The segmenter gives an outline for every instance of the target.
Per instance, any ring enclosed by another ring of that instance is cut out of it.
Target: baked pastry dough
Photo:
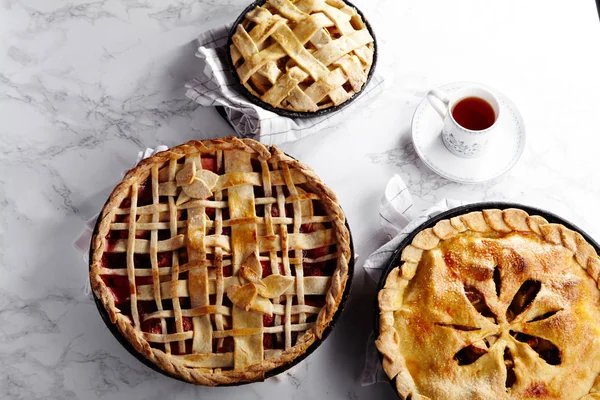
[[[100,216],[97,232],[93,238],[90,278],[95,295],[101,300],[112,322],[137,351],[166,372],[196,384],[213,385],[262,380],[268,372],[295,360],[323,335],[339,306],[346,284],[351,253],[345,218],[332,191],[326,187],[309,167],[287,156],[275,147],[267,147],[257,142],[230,137],[218,140],[192,141],[144,160],[128,173],[112,193]]]
[[[343,104],[362,89],[373,63],[374,40],[358,12],[341,0],[267,0],[262,6],[258,6],[246,14],[242,23],[235,28],[230,49],[230,57],[240,81],[251,94],[273,107],[298,112],[311,112]]]
[[[491,209],[466,214],[438,222],[434,227],[420,231],[403,251],[401,265],[390,272],[378,297],[380,312],[380,331],[376,344],[383,357],[383,367],[403,399],[600,399],[600,292],[598,288],[600,260],[593,247],[578,233],[518,209]]]

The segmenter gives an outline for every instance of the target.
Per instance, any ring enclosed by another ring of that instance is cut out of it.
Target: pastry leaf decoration
[[[517,382],[517,376],[514,371],[515,362],[508,343],[512,340],[515,345],[519,342],[529,346],[545,363],[558,366],[561,362],[560,350],[549,340],[524,333],[528,325],[551,318],[562,310],[558,309],[552,310],[536,316],[525,321],[523,317],[526,310],[534,309],[534,304],[542,287],[542,282],[534,280],[527,280],[521,284],[502,317],[495,315],[488,305],[489,303],[484,294],[475,287],[465,284],[464,289],[465,296],[477,313],[495,325],[491,333],[489,327],[484,330],[482,326],[465,326],[458,324],[446,324],[438,323],[437,325],[454,330],[465,337],[466,345],[457,352],[454,357],[458,364],[462,366],[470,365],[489,354],[493,347],[499,345],[504,346],[503,355],[506,372],[506,387],[510,388]],[[493,276],[493,280],[496,290],[496,304],[503,288],[500,271],[496,266]]]
[[[211,171],[202,169],[197,170],[195,162],[187,162],[184,166],[176,175],[176,184],[182,188],[182,192],[176,202],[177,206],[186,202],[192,198],[201,199],[205,199],[211,197],[213,194],[213,190],[218,182],[219,176]]]
[[[227,294],[233,304],[247,311],[252,311],[267,315],[272,316],[273,312],[273,305],[270,299],[276,298],[280,296],[292,286],[294,282],[294,278],[281,275],[270,275],[261,280],[262,268],[256,254],[252,253],[244,262],[240,268],[240,275],[249,282],[241,286],[235,285],[228,288]]]

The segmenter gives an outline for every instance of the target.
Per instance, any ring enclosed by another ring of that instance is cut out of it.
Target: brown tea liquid
[[[484,130],[492,126],[497,118],[491,105],[483,99],[476,97],[467,97],[456,103],[452,110],[452,115],[454,119],[458,124],[467,129],[476,131],[480,130]]]

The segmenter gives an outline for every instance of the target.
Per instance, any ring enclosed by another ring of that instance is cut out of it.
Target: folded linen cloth
[[[227,43],[230,26],[226,25],[203,33],[198,38],[198,49],[196,56],[202,61],[203,69],[199,75],[186,84],[187,91],[186,96],[203,106],[223,106],[228,119],[238,136],[252,138],[268,145],[295,141],[315,132],[337,125],[355,115],[384,89],[384,77],[375,71],[370,81],[359,96],[350,104],[341,110],[326,115],[309,118],[290,118],[281,116],[258,106],[246,99],[237,89],[238,85],[234,72],[230,70],[226,61],[227,53]]]
[[[382,275],[388,264],[390,257],[404,239],[416,228],[429,219],[445,211],[465,204],[465,202],[449,199],[443,199],[428,209],[420,212],[414,210],[412,197],[401,176],[395,175],[389,181],[381,198],[380,215],[381,228],[387,235],[389,240],[367,258],[364,264],[365,271],[376,284],[380,281]],[[380,358],[374,342],[377,336],[376,332],[372,332],[368,340],[364,369],[361,376],[361,385],[365,386],[380,382],[387,382],[388,378],[382,368]]]

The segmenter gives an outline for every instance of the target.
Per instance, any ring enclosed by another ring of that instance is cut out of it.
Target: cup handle
[[[436,112],[440,115],[442,119],[446,119],[445,118],[448,112],[448,106],[450,99],[447,94],[443,91],[439,89],[432,89],[427,93],[426,97],[429,102]]]

